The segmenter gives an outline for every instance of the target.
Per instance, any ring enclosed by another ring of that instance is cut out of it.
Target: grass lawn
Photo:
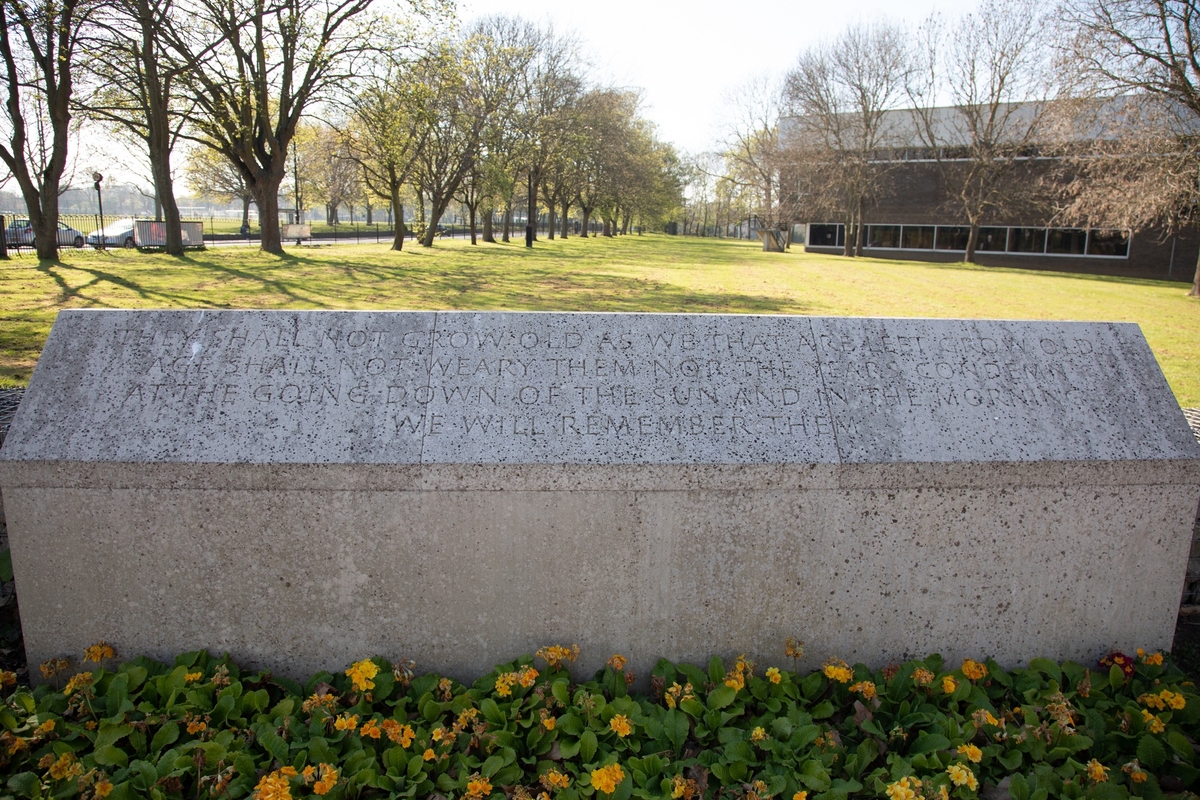
[[[1049,272],[786,253],[763,253],[758,242],[651,236],[542,241],[530,251],[520,243],[472,246],[463,240],[440,240],[430,251],[409,243],[401,254],[381,245],[296,248],[279,258],[247,248],[220,248],[179,257],[120,251],[63,250],[61,262],[40,264],[29,255],[0,263],[0,385],[26,384],[57,311],[62,308],[481,309],[692,312],[1132,321],[1140,324],[1182,406],[1200,406],[1200,301],[1185,297],[1190,284]]]

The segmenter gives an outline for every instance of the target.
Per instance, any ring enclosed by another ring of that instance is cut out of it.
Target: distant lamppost
[[[100,226],[97,235],[99,249],[104,249],[105,242],[104,241],[105,236],[104,229],[104,218],[102,202],[101,183],[103,179],[103,175],[96,170],[92,175],[94,182],[94,186],[97,192],[99,216],[99,222]]]

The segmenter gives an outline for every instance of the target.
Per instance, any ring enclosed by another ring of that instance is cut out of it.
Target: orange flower
[[[623,671],[627,662],[627,660],[621,654],[614,654],[607,662],[607,666],[608,666],[617,671]]]
[[[362,726],[359,732],[361,737],[367,737],[378,740],[381,736],[381,731],[376,721],[372,719],[365,722]]]
[[[624,738],[628,736],[632,733],[632,727],[629,719],[624,715],[618,714],[613,717],[610,722],[610,727],[620,738]]]

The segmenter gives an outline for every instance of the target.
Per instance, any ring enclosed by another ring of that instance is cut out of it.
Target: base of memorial
[[[786,637],[803,639],[812,664],[831,657],[878,666],[937,651],[953,662],[992,655],[1004,666],[1022,665],[1037,656],[1088,663],[1109,650],[1169,649],[1200,483],[1197,461],[934,463],[850,465],[245,465],[0,462],[29,663],[77,652],[102,639],[124,652],[164,659],[198,648],[231,655],[244,665],[300,679],[372,655],[413,658],[421,668],[471,680],[501,662],[551,643],[581,644],[580,671],[589,673],[618,651],[644,676],[659,656],[686,663],[744,654],[763,664],[780,662]]]

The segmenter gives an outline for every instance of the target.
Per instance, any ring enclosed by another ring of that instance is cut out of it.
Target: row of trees
[[[257,205],[264,251],[281,251],[279,197],[286,176],[335,207],[361,188],[390,205],[394,220],[403,221],[405,198],[415,195],[429,221],[422,244],[431,245],[437,221],[454,199],[482,214],[486,239],[494,207],[510,209],[520,187],[530,208],[601,216],[609,230],[627,230],[631,220],[657,218],[680,203],[678,158],[639,114],[637,93],[588,85],[582,74],[579,50],[571,39],[512,18],[489,18],[459,33],[443,0],[409,0],[401,7],[379,0],[0,0],[0,55],[5,60],[6,110],[0,155],[25,198],[40,258],[56,257],[55,228],[72,124],[78,117],[100,122],[141,144],[167,228],[167,252],[182,251],[171,159],[182,143],[192,148],[189,177]],[[398,224],[395,248],[404,241]]]
[[[924,160],[948,193],[945,212],[965,220],[971,228],[964,259],[974,261],[981,224],[1033,210],[1061,224],[1134,229],[1158,226],[1170,232],[1195,222],[1200,186],[1200,6],[1193,0],[1066,0],[1058,9],[1033,0],[983,0],[975,11],[949,21],[933,16],[915,28],[885,22],[850,26],[837,38],[805,50],[785,77],[749,85],[733,105],[731,132],[717,158],[719,169],[697,169],[702,184],[716,176],[741,190],[750,212],[768,224],[796,219],[799,212],[845,221],[845,255],[855,255],[865,212],[886,193],[897,191],[896,175],[910,157]],[[692,201],[709,198],[693,184]],[[1200,296],[1200,264],[1192,294]]]

